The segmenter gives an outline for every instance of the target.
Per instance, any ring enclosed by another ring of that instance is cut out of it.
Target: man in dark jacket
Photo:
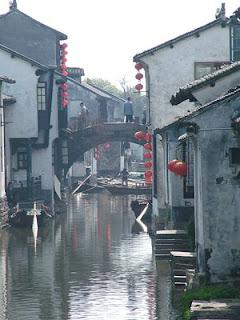
[[[128,97],[126,102],[124,104],[124,114],[125,122],[133,122],[133,105],[130,97]]]

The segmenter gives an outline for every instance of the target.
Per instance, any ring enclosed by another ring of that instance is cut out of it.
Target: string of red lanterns
[[[143,154],[144,158],[148,160],[144,163],[144,167],[146,168],[145,174],[144,172],[145,182],[147,184],[152,184],[152,161],[149,161],[150,160],[152,159],[152,142],[151,144],[152,138],[152,134],[143,132],[144,131],[139,131],[134,134],[135,138],[140,141],[143,141],[148,142],[144,144],[144,149],[148,151]]]
[[[66,49],[68,45],[65,43],[64,43],[60,45],[60,71],[62,75],[66,77],[68,75],[66,63],[67,62],[67,58],[66,57],[68,53]],[[68,86],[65,82],[64,84],[61,84],[61,104],[63,108],[66,108],[68,105]]]
[[[94,150],[94,157],[96,160],[100,160],[100,153],[99,146],[97,145]]]
[[[168,166],[169,171],[173,172],[174,173],[178,176],[186,176],[187,174],[187,164],[184,162],[180,160],[174,159],[169,162],[167,168]]]
[[[143,79],[143,75],[140,71],[142,68],[143,70],[143,65],[140,63],[136,63],[135,66],[135,68],[138,72],[135,77],[138,81],[137,85],[135,87],[136,90],[140,93],[140,92],[143,88],[143,86],[141,82],[142,77]]]

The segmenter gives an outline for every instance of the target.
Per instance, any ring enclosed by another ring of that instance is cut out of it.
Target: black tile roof
[[[225,26],[228,20],[228,18],[220,18],[213,21],[195,29],[189,32],[183,34],[179,36],[152,48],[135,55],[133,59],[133,61],[137,61],[141,58],[147,55],[152,54],[160,49],[170,46],[170,47],[175,43],[191,36],[196,35],[201,32],[214,26],[220,24],[223,26]]]
[[[160,129],[159,128],[159,132],[164,131],[181,123],[182,121],[190,119],[195,116],[204,112],[206,112],[210,109],[214,107],[217,107],[218,103],[223,102],[229,100],[229,101],[235,98],[240,96],[240,88],[238,87],[235,88],[228,91],[230,92],[202,106],[197,107],[191,111],[190,112],[188,111],[185,115],[181,116],[179,116],[177,120],[173,121],[173,122],[168,124]]]
[[[52,28],[38,21],[19,10],[17,9],[13,9],[15,10],[11,10],[5,14],[0,15],[0,19],[9,15],[14,14],[16,13],[26,17],[31,20],[35,23],[56,33],[60,41],[61,40],[65,40],[67,39],[67,35]]]
[[[172,96],[170,101],[172,105],[176,105],[188,99],[193,99],[192,92],[195,90],[205,86],[206,85],[210,84],[214,84],[215,81],[226,76],[239,70],[240,70],[240,62],[238,61],[233,63],[229,65],[225,65],[220,69],[212,73],[208,74],[201,78],[197,80],[195,80],[182,87],[180,87],[178,91]]]

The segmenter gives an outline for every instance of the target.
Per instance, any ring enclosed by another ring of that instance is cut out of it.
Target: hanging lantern
[[[146,143],[145,145],[144,143],[144,147],[146,150],[150,150],[151,152],[152,148],[152,144],[150,143]]]
[[[110,148],[110,144],[109,143],[105,143],[104,145],[104,149],[107,150]]]
[[[152,159],[152,153],[148,152],[150,153],[145,153],[144,156],[145,159]]]
[[[144,140],[145,134],[145,132],[141,131],[139,131],[134,134],[134,135],[137,140]]]
[[[186,176],[187,174],[187,164],[181,161],[177,162],[174,166],[174,173],[177,175],[182,176]]]
[[[145,161],[144,166],[145,168],[150,169],[152,168],[152,162],[150,161],[146,162]]]
[[[99,146],[95,146],[97,147],[94,149],[94,157],[96,160],[100,160],[100,155]]]
[[[148,178],[145,179],[145,184],[147,185],[151,185],[152,183],[152,177]]]
[[[65,76],[68,76],[68,72],[67,71],[63,71],[63,73],[61,73]]]
[[[62,63],[63,64],[67,62],[67,58],[66,57],[62,57],[61,59]]]
[[[148,133],[146,133],[144,138],[146,142],[150,142],[152,139],[152,134],[147,132]]]
[[[60,48],[65,49],[68,47],[67,43],[64,43],[60,45]]]
[[[144,175],[146,179],[153,177],[152,176],[152,171],[149,170],[145,172]]]
[[[168,166],[167,166],[170,171],[174,172],[175,164],[181,160],[173,159],[175,160],[171,160],[168,164]]]
[[[67,49],[66,51],[65,49],[63,52],[64,55],[67,55],[68,53]]]
[[[142,69],[143,67],[144,66],[140,63],[136,63],[135,65],[135,69],[139,70],[138,71]]]
[[[67,69],[66,65],[65,64],[61,64],[60,67],[61,70],[64,71]]]
[[[68,100],[66,99],[64,99],[62,103],[62,105],[65,109],[68,105]]]
[[[135,77],[137,80],[141,80],[143,78],[143,74],[139,73],[137,73]]]
[[[61,84],[61,89],[63,90],[67,90],[68,89],[68,85],[65,83],[63,84]]]
[[[141,91],[143,89],[143,85],[140,83],[138,83],[135,87],[135,88],[137,91]]]

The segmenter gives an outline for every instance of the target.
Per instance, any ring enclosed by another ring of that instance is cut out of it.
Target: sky
[[[84,69],[86,78],[101,78],[109,81],[119,87],[120,82],[124,77],[129,85],[134,85],[138,82],[135,78],[136,72],[133,61],[133,56],[158,45],[179,35],[201,26],[215,19],[216,8],[220,7],[223,1],[215,0],[64,0],[17,0],[18,9],[29,15],[35,19],[67,35],[68,51],[68,59],[67,66],[72,67],[80,67]],[[233,11],[240,6],[240,0],[225,0],[227,16],[231,15]],[[9,0],[0,0],[0,14],[7,13],[9,6]]]

